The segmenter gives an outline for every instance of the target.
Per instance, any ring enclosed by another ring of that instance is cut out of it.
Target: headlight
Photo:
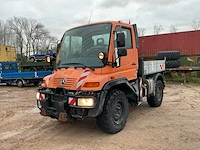
[[[45,95],[40,93],[41,92],[37,92],[36,95],[36,100],[41,100],[45,99]]]
[[[101,60],[104,59],[105,55],[103,52],[101,52],[98,54],[98,58]]]
[[[78,98],[77,102],[78,106],[84,107],[88,107],[91,108],[95,107],[95,105],[96,103],[94,98]]]
[[[50,63],[51,61],[51,59],[48,55],[46,58],[46,62]]]

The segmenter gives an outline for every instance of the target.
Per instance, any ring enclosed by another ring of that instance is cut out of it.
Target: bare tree
[[[54,43],[55,43],[56,39],[56,37],[50,36],[50,35],[46,37],[45,44],[46,49],[51,49],[51,44]]]
[[[158,35],[162,30],[163,32],[163,28],[162,25],[154,25],[154,35]]]
[[[29,34],[31,41],[31,47],[34,54],[40,50],[43,47],[38,45],[41,45],[41,42],[44,37],[48,34],[49,34],[49,33],[42,24],[37,22],[36,20],[32,19],[30,19],[29,22]]]
[[[3,45],[16,46],[15,44],[15,40],[16,38],[14,32],[9,28],[7,23],[4,23],[4,22],[0,20],[0,45]]]
[[[3,21],[0,20],[0,44],[1,46],[4,42],[3,43],[4,39],[4,25]]]
[[[24,36],[23,29],[23,18],[20,18],[14,17],[10,19],[7,21],[7,22],[9,26],[10,29],[15,33],[17,37],[16,41],[17,43],[17,47],[21,48],[20,49],[21,59],[22,57],[23,49],[25,41],[24,37],[23,34]]]
[[[35,48],[36,52],[43,50],[41,49],[46,49],[47,45],[46,47],[46,40],[49,35],[49,34],[48,30],[47,30],[41,26],[41,28],[38,27],[35,33],[34,34],[33,42],[34,40],[33,45]]]
[[[200,21],[193,20],[192,27],[194,30],[198,30],[200,27]]]
[[[175,25],[171,25],[170,28],[170,32],[172,33],[176,33],[178,29]]]
[[[7,34],[7,30],[6,26],[4,22],[0,20],[0,44],[2,45],[6,45],[7,43],[7,36],[6,38]]]
[[[16,36],[14,32],[8,27],[7,22],[5,25],[5,31],[4,29],[5,33],[5,45],[14,46],[15,48],[16,45],[16,41],[15,43],[16,39],[15,41],[16,37]]]
[[[51,43],[55,43],[57,39],[56,38],[56,37],[51,36],[48,30],[45,29],[44,25],[40,24],[42,23],[37,23],[37,21],[35,20],[31,20],[31,35],[30,33],[32,47],[33,51],[33,53],[40,51],[43,49],[50,49]]]
[[[46,49],[50,47],[50,43],[52,42],[56,42],[56,38],[51,36],[50,35],[49,31],[40,23],[33,19],[29,19],[21,17],[14,17],[6,21],[10,29],[16,34],[17,38],[17,45],[20,49],[20,51],[21,55],[24,50],[27,57],[32,53],[36,54],[35,53],[42,50],[42,49]]]
[[[138,35],[140,36],[144,36],[145,32],[146,34],[146,29],[144,28],[138,28]]]

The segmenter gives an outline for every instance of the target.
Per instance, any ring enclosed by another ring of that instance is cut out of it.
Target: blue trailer
[[[24,85],[31,84],[38,85],[44,79],[42,78],[48,75],[53,73],[51,72],[53,71],[42,71],[24,72],[19,72],[19,66],[17,62],[0,62],[0,83],[6,83],[8,85],[13,84],[17,84],[18,87],[23,87]]]

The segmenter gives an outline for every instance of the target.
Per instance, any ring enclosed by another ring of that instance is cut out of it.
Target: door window
[[[132,40],[131,33],[131,29],[126,27],[117,26],[115,31],[117,32],[115,33],[118,33],[123,32],[125,36],[125,48],[127,49],[131,49],[132,47]],[[116,39],[116,34],[115,35],[115,41]],[[116,44],[115,47],[117,47]]]

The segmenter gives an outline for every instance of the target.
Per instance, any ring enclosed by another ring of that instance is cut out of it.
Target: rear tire
[[[115,89],[113,90],[111,90],[108,94],[105,101],[104,106],[102,113],[98,116],[97,117],[97,123],[100,129],[107,133],[115,134],[123,129],[126,123],[128,116],[129,105],[128,100],[123,92],[119,90]]]
[[[24,85],[22,81],[23,80],[18,80],[17,83],[16,83],[19,88],[23,87]]]
[[[155,95],[153,96],[147,97],[147,101],[149,105],[149,106],[154,107],[158,107],[162,104],[163,96],[163,92],[164,86],[162,81],[161,80],[157,80],[155,87]]]

